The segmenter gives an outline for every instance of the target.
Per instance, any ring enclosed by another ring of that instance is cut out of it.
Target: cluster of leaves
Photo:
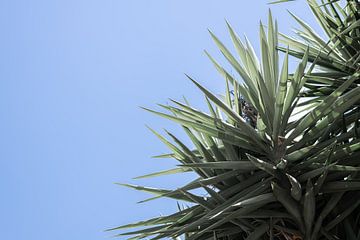
[[[308,240],[327,239],[360,239],[360,161],[359,115],[360,89],[359,70],[360,58],[360,4],[354,0],[343,2],[329,0],[320,4],[313,0],[307,0],[310,8],[328,36],[328,41],[324,40],[300,18],[292,14],[301,27],[296,33],[298,37],[294,38],[279,33],[270,13],[267,29],[261,24],[260,31],[261,61],[256,55],[250,43],[239,38],[228,23],[229,32],[238,56],[234,56],[212,32],[211,36],[223,55],[238,74],[233,76],[207,53],[217,70],[225,79],[227,89],[223,98],[219,98],[197,82],[189,77],[203,93],[208,104],[209,113],[198,110],[185,103],[174,101],[172,105],[161,105],[168,113],[147,110],[181,125],[193,143],[196,149],[189,148],[170,132],[166,132],[171,141],[152,130],[173,152],[159,157],[173,157],[181,163],[177,168],[143,176],[148,177],[192,171],[198,175],[198,179],[174,190],[160,189],[124,184],[129,187],[154,194],[154,198],[167,197],[191,203],[188,207],[179,209],[176,213],[118,227],[111,230],[140,227],[144,228],[119,235],[132,235],[131,239],[151,238],[155,239],[184,237],[189,240],[202,239],[304,239]],[[294,73],[289,73],[289,55],[301,59]],[[202,189],[208,192],[206,196],[195,194],[195,189]],[[282,65],[279,62],[279,50],[284,53]]]

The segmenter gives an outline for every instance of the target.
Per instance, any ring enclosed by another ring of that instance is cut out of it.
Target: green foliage
[[[257,57],[250,43],[239,38],[231,26],[227,24],[236,51],[237,57],[210,31],[212,38],[225,58],[237,73],[232,75],[207,53],[211,61],[226,83],[226,91],[223,98],[219,98],[198,82],[189,77],[204,95],[209,107],[209,113],[198,110],[185,103],[173,101],[173,105],[161,105],[166,112],[149,111],[180,124],[193,143],[195,149],[189,148],[171,133],[166,132],[167,138],[152,130],[156,136],[168,146],[171,153],[159,157],[172,157],[180,162],[177,168],[143,176],[148,177],[193,171],[199,178],[175,190],[156,189],[147,187],[123,184],[128,187],[156,195],[146,201],[162,197],[167,197],[190,203],[188,207],[180,207],[177,213],[111,229],[115,230],[142,227],[134,231],[121,233],[117,236],[130,236],[134,239],[148,238],[153,239],[184,237],[189,240],[201,239],[304,239],[308,240],[327,239],[360,239],[360,162],[359,115],[360,89],[359,85],[360,47],[360,4],[354,0],[349,0],[344,3],[337,1],[325,1],[318,3],[314,0],[307,0],[310,8],[329,38],[325,41],[301,19],[291,14],[302,28],[296,31],[297,39],[279,33],[270,13],[267,29],[260,23],[260,44],[261,60]],[[294,73],[289,73],[289,56],[301,59]],[[202,188],[207,194],[206,198],[190,191]],[[284,53],[282,64],[279,59],[279,50]],[[278,38],[284,44],[279,46]]]

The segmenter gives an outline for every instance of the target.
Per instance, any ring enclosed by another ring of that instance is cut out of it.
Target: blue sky
[[[0,4],[1,53],[0,58],[0,188],[2,193],[0,199],[0,211],[1,239],[12,240],[76,240],[81,239],[92,240],[109,239],[110,233],[103,233],[104,229],[146,218],[168,213],[176,209],[176,203],[170,200],[159,200],[140,205],[136,203],[149,195],[114,185],[113,182],[125,182],[163,187],[174,187],[193,177],[189,175],[137,181],[131,179],[144,174],[173,167],[175,162],[168,159],[154,159],[150,157],[168,151],[146,128],[145,123],[157,130],[167,128],[183,138],[183,134],[172,124],[142,110],[137,106],[144,106],[157,109],[155,103],[167,103],[169,97],[180,100],[184,94],[196,106],[202,107],[203,99],[198,90],[185,78],[184,73],[189,74],[215,92],[221,93],[225,86],[202,51],[207,48],[216,58],[221,59],[206,29],[211,28],[225,43],[230,43],[224,19],[228,20],[241,36],[245,32],[256,48],[259,20],[266,22],[269,5],[265,1],[213,0],[182,1],[156,0],[56,0],[50,1],[30,0],[2,0]],[[280,30],[287,33],[294,22],[285,11],[287,7],[314,25],[314,20],[304,2],[300,0],[294,3],[272,6],[273,14],[279,21]]]

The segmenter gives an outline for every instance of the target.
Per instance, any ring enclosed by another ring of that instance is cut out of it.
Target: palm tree
[[[295,38],[280,34],[270,12],[267,28],[260,24],[260,37],[261,59],[257,57],[250,43],[239,38],[231,26],[227,24],[232,41],[236,50],[237,57],[210,31],[211,37],[237,74],[232,75],[207,53],[214,66],[225,80],[226,90],[224,96],[218,97],[196,81],[189,77],[204,95],[209,111],[200,111],[185,103],[174,101],[172,105],[161,105],[166,112],[149,111],[181,125],[193,143],[194,149],[187,146],[171,133],[166,131],[167,138],[152,130],[155,135],[170,148],[171,153],[158,157],[172,157],[181,163],[177,168],[144,176],[150,177],[191,171],[198,175],[197,179],[175,190],[157,189],[147,187],[123,184],[134,189],[154,193],[154,198],[167,197],[190,203],[188,207],[180,207],[176,213],[114,228],[110,230],[142,227],[138,230],[118,234],[121,236],[132,235],[132,239],[150,238],[155,239],[184,237],[189,240],[202,239],[302,239],[306,240],[329,239],[360,239],[360,160],[360,127],[359,123],[360,81],[359,77],[360,55],[360,5],[357,0],[337,1],[329,0],[318,3],[314,0],[308,0],[308,5],[329,38],[325,41],[301,19],[292,14],[301,27]],[[289,56],[301,59],[294,73],[289,73]],[[206,191],[206,196],[194,194],[195,188]],[[284,61],[279,63],[279,53]]]

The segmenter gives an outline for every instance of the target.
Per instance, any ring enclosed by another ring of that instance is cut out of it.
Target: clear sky
[[[259,19],[266,21],[269,6],[266,0],[172,0],[22,0],[1,0],[0,5],[0,164],[0,238],[6,240],[93,240],[108,239],[113,234],[102,232],[106,228],[170,212],[176,209],[176,204],[171,200],[159,200],[143,205],[135,204],[149,195],[117,186],[113,182],[124,182],[164,187],[173,187],[192,177],[188,175],[135,181],[132,177],[173,167],[174,161],[167,159],[152,159],[151,156],[168,151],[146,128],[145,123],[160,131],[164,127],[183,137],[182,133],[173,124],[141,110],[138,105],[158,109],[155,103],[167,103],[169,97],[180,100],[184,94],[195,106],[202,106],[203,98],[182,73],[187,73],[215,92],[221,93],[225,85],[203,53],[205,48],[223,62],[207,31],[210,27],[225,43],[230,43],[224,19],[228,19],[240,35],[246,33],[257,49]],[[287,33],[294,22],[285,10],[289,8],[313,24],[313,19],[303,0],[272,6],[274,16],[279,20],[280,30]]]

